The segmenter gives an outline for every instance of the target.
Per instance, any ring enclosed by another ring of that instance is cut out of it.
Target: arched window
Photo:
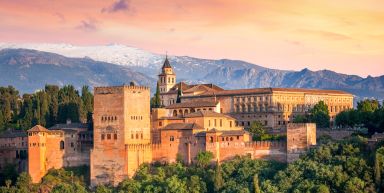
[[[213,137],[211,135],[210,140],[210,142],[213,143]]]
[[[65,141],[60,141],[60,149],[63,150],[64,150],[65,147],[64,144],[65,146],[64,142]]]
[[[177,115],[177,110],[174,110],[173,112],[173,116],[176,117]]]

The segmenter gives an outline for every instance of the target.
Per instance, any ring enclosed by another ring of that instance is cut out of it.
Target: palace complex
[[[102,184],[116,185],[126,178],[131,177],[142,163],[161,162],[165,163],[181,161],[188,165],[194,162],[198,153],[202,151],[209,151],[213,153],[212,162],[220,162],[231,159],[238,155],[248,155],[255,159],[272,159],[284,162],[294,161],[298,156],[316,143],[316,125],[311,123],[303,124],[291,123],[295,116],[306,114],[318,101],[323,101],[328,105],[331,119],[338,113],[344,110],[353,108],[353,95],[342,91],[284,88],[267,88],[226,90],[212,84],[202,84],[190,85],[182,82],[176,83],[176,75],[167,57],[158,79],[162,108],[150,108],[150,91],[148,87],[133,85],[94,87],[94,105],[93,124],[92,128],[85,124],[68,122],[64,124],[59,124],[47,129],[37,124],[26,132],[8,130],[0,135],[0,170],[10,163],[17,165],[19,171],[28,171],[34,183],[38,183],[49,169],[85,165],[89,165],[91,186]],[[287,139],[279,141],[253,141],[247,129],[253,121],[259,121],[267,128],[269,132],[285,134]]]

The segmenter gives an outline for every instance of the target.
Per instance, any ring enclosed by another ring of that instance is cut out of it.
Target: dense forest
[[[32,94],[23,94],[21,97],[19,92],[13,86],[4,87],[0,87],[0,131],[10,128],[26,130],[37,124],[47,127],[53,126],[58,123],[65,123],[68,118],[73,122],[88,122],[90,123],[93,110],[93,96],[88,86],[83,86],[81,90],[81,95],[72,85],[68,85],[61,87],[54,85],[46,85],[44,89],[37,91]]]
[[[359,136],[355,136],[341,141],[333,141],[325,137],[321,139],[317,148],[312,149],[298,160],[290,164],[285,164],[272,161],[258,160],[253,160],[248,157],[238,157],[232,160],[219,164],[209,163],[210,153],[202,153],[191,167],[179,162],[172,164],[162,164],[158,163],[142,165],[133,178],[121,182],[117,187],[103,186],[89,188],[89,170],[87,166],[54,170],[50,170],[40,184],[32,184],[29,176],[24,172],[13,180],[5,180],[5,185],[0,188],[0,192],[8,193],[19,192],[45,192],[49,191],[57,193],[83,193],[87,192],[106,193],[118,193],[123,192],[138,193],[142,192],[192,193],[216,192],[227,193],[248,193],[252,192],[259,193],[275,193],[282,192],[299,193],[303,192],[314,193],[330,193],[343,192],[348,193],[383,192],[384,182],[382,177],[384,164],[384,148],[380,144],[375,148],[368,145],[367,139]]]

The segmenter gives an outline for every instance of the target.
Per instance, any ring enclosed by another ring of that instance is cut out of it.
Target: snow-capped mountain
[[[20,48],[37,50],[42,51],[56,53],[68,57],[72,57],[79,58],[88,57],[94,60],[99,61],[128,66],[140,66],[147,67],[152,64],[160,64],[163,59],[163,56],[158,55],[139,49],[123,45],[115,44],[106,45],[98,46],[76,46],[69,44],[50,44],[46,43],[38,44],[31,43],[21,44],[4,43],[0,43],[0,50],[6,48]]]
[[[28,58],[28,52],[33,52],[33,50],[45,51],[45,53],[35,54],[33,61],[25,60],[20,60],[18,65],[24,67],[19,69],[8,68],[7,64],[13,63],[8,60],[0,60],[0,73],[7,74],[18,73],[21,79],[11,78],[15,76],[0,76],[0,80],[1,86],[16,82],[20,85],[30,84],[24,77],[26,73],[31,77],[38,77],[42,75],[38,72],[46,71],[40,64],[38,58],[45,58],[44,63],[56,65],[58,57],[51,55],[47,52],[55,53],[67,57],[65,64],[73,63],[71,66],[71,70],[65,66],[60,66],[50,68],[51,72],[46,72],[61,75],[60,71],[64,70],[81,73],[85,68],[86,77],[76,76],[83,83],[87,83],[91,86],[102,84],[104,80],[106,85],[119,82],[123,83],[129,80],[137,80],[139,84],[144,84],[154,88],[156,84],[157,76],[164,60],[165,56],[160,54],[156,54],[143,50],[123,45],[116,44],[101,46],[76,46],[68,44],[18,44],[0,43],[0,53],[3,52],[5,58],[11,56],[17,61],[18,57]],[[313,71],[306,69],[299,71],[287,71],[267,68],[242,61],[225,59],[218,60],[202,59],[185,56],[168,56],[171,64],[176,72],[177,76],[177,81],[184,81],[190,83],[213,83],[228,89],[267,87],[285,87],[308,88],[331,89],[343,90],[352,93],[361,98],[366,97],[384,98],[384,76],[363,78],[359,76],[342,74],[327,70]],[[71,78],[70,72],[61,83],[57,77],[44,79],[46,83],[77,84],[75,78]],[[119,66],[124,69],[121,73],[110,73],[107,66],[117,70]],[[33,67],[34,71],[30,71],[22,73],[25,67]],[[15,48],[33,49],[28,51],[24,50],[15,50]],[[103,67],[99,68],[100,64],[96,65],[97,61],[101,61]],[[40,81],[40,88],[44,86],[44,83]],[[4,52],[4,50],[13,50],[13,51]],[[55,59],[48,60],[49,56]],[[24,54],[18,55],[21,51]],[[81,66],[77,68],[76,64]]]

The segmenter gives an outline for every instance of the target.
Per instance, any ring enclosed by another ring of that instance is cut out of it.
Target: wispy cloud
[[[86,32],[90,32],[97,31],[98,28],[97,25],[98,22],[96,20],[92,19],[84,19],[86,20],[81,20],[79,25],[75,27],[77,28],[76,29],[82,30]]]
[[[321,38],[325,38],[331,40],[348,40],[352,39],[352,38],[346,35],[339,33],[327,31],[319,30],[318,30],[300,29],[296,31],[303,34],[311,35],[316,36],[317,36]]]
[[[111,13],[121,11],[125,11],[130,9],[130,1],[128,0],[116,0],[113,4],[108,7],[102,9],[101,12],[106,12]]]
[[[63,14],[59,13],[60,12],[56,12],[52,14],[57,17],[59,22],[61,23],[65,23],[66,21],[66,20]]]

